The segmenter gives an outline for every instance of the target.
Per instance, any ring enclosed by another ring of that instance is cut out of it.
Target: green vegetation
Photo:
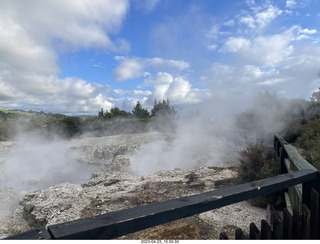
[[[161,130],[171,127],[176,114],[176,110],[170,104],[168,99],[161,102],[155,102],[151,116],[147,109],[142,107],[139,100],[131,112],[127,112],[116,107],[106,112],[102,107],[96,116],[91,116],[79,117],[33,111],[13,110],[8,110],[0,109],[0,140],[5,140],[14,138],[19,131],[26,131],[31,132],[35,131],[49,138],[57,136],[70,138],[81,135],[86,133],[92,136],[99,136],[126,133],[133,133],[144,132],[151,128]]]
[[[166,102],[164,99],[161,103],[160,100],[158,103],[155,99],[154,104],[154,105],[151,111],[151,116],[164,116],[170,118],[176,117],[175,116],[177,112],[170,104],[170,102],[168,98]]]
[[[137,118],[146,119],[144,118],[149,118],[150,116],[149,111],[145,108],[143,108],[139,101],[138,101],[135,107],[133,108],[132,112],[133,116],[135,116]]]
[[[292,144],[299,148],[300,153],[305,157],[307,161],[320,170],[320,87],[317,91],[313,92],[312,97],[309,99],[311,100],[308,104],[308,106],[302,115],[301,115],[298,123],[292,124],[289,127],[284,136],[287,141]]]
[[[111,119],[119,117],[132,117],[132,114],[123,110],[121,110],[117,107],[110,109],[110,112],[106,111],[105,113],[102,107],[98,113],[98,117],[101,118],[107,119]]]
[[[237,183],[245,183],[257,180],[263,179],[274,176],[279,175],[280,171],[280,167],[279,160],[273,148],[267,147],[262,141],[252,143],[251,141],[240,153],[240,166],[238,169],[238,178],[236,179]],[[271,204],[273,208],[281,208],[282,204],[281,199],[279,193],[275,193],[270,195],[257,198],[250,200],[251,204],[258,207],[267,207],[268,204]]]
[[[245,129],[263,132],[264,128],[272,127],[275,131],[283,135],[286,141],[296,146],[298,151],[304,156],[307,161],[320,170],[320,88],[318,91],[314,92],[309,102],[304,100],[290,100],[279,99],[275,96],[268,93],[263,95],[267,98],[265,101],[270,102],[273,106],[267,104],[259,107],[268,109],[254,110],[246,111],[238,116],[237,122],[239,127]],[[240,166],[238,169],[238,177],[236,180],[238,184],[275,176],[280,173],[280,168],[279,159],[277,159],[273,148],[268,148],[262,141],[254,143],[249,143],[244,150],[240,151]],[[269,202],[273,208],[281,208],[283,203],[280,200],[279,194],[273,194],[268,196],[257,198],[250,201],[254,206],[265,207]],[[268,123],[266,116],[274,116],[275,120],[271,120],[273,123]],[[277,125],[274,121],[277,121]]]
[[[305,157],[307,161],[320,170],[320,113],[314,117],[310,119],[306,120],[302,120],[299,124],[291,128],[291,130],[286,134],[285,139],[290,143],[294,145],[300,149],[300,153]],[[320,102],[318,105],[320,108]]]

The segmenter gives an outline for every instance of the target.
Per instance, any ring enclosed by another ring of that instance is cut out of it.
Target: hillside
[[[285,139],[290,143],[294,144],[298,148],[300,149],[302,154],[306,159],[308,161],[317,168],[320,169],[320,114],[311,119],[302,121],[288,132]]]
[[[30,111],[18,110],[10,110],[0,109],[0,141],[9,140],[14,138],[17,134],[19,130],[33,131],[42,129],[46,127],[45,125],[52,124],[57,124],[61,120],[67,116],[60,114],[56,114],[40,112],[29,110]]]

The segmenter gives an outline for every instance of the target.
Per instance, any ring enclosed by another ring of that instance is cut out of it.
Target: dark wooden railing
[[[282,138],[276,135],[274,143],[276,150],[280,156],[283,174],[265,179],[190,196],[119,211],[109,213],[91,218],[77,220],[69,222],[39,228],[7,238],[8,239],[111,239],[141,230],[218,208],[231,204],[266,195],[279,191],[283,191],[287,196],[289,202],[295,202],[290,206],[294,216],[288,211],[282,215],[282,221],[275,217],[271,226],[264,219],[261,223],[261,231],[252,223],[250,226],[250,237],[262,239],[279,238],[290,238],[295,237],[295,233],[302,233],[301,228],[307,229],[308,234],[298,235],[299,238],[304,237],[319,238],[319,196],[318,192],[319,172],[307,162],[301,158],[289,144]],[[241,229],[236,229],[236,239],[248,238],[243,233]],[[312,228],[307,228],[307,221],[302,225],[302,219],[307,219],[309,224]],[[225,233],[221,233],[220,238],[225,239],[229,238]],[[308,214],[300,215],[301,209],[305,212]],[[302,184],[300,188],[294,186]],[[289,229],[283,227],[289,226]],[[294,220],[298,218],[298,222]]]
[[[241,229],[237,229],[235,232],[235,239],[320,239],[320,209],[319,196],[320,184],[319,171],[302,157],[293,146],[289,144],[280,136],[276,134],[274,137],[274,147],[280,159],[281,170],[280,174],[286,174],[290,172],[300,172],[305,170],[309,170],[318,174],[318,175],[315,179],[289,187],[283,191],[283,195],[286,204],[286,208],[278,212],[273,212],[270,223],[265,220],[262,220],[260,229],[253,223],[250,224],[250,235],[246,237]],[[225,232],[220,234],[220,239],[229,239]]]

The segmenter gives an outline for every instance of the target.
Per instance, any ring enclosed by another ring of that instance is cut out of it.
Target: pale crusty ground
[[[90,159],[90,163],[101,160],[107,156],[112,158],[105,167],[93,174],[92,179],[82,185],[66,183],[57,184],[46,189],[26,194],[20,201],[20,205],[11,218],[0,218],[0,239],[41,225],[49,225],[97,215],[128,208],[205,192],[220,188],[223,181],[235,177],[236,173],[232,167],[201,167],[197,169],[180,169],[160,171],[148,176],[136,176],[128,173],[128,162],[129,158],[125,155],[127,151],[140,149],[136,142],[151,141],[150,135],[145,139],[144,135],[129,135],[128,141],[123,134],[118,143],[113,143],[118,137],[106,138],[89,138],[84,142],[78,141],[76,145],[89,151],[89,156],[83,155],[81,159]],[[260,226],[261,219],[266,219],[267,215],[266,210],[253,207],[246,202],[240,202],[160,226],[148,229],[119,238],[122,239],[219,239],[219,232],[227,232],[229,238],[233,238],[235,229],[240,227],[247,235],[251,221]],[[7,152],[11,146],[11,142],[0,142],[0,152]],[[6,192],[10,192],[12,197],[16,197],[15,193],[7,189]],[[126,146],[126,141],[132,144]],[[10,197],[1,199],[10,199]]]

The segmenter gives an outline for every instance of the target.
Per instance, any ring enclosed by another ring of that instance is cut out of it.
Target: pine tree
[[[150,115],[147,109],[143,108],[140,102],[138,101],[136,105],[133,109],[132,112],[135,117],[140,118],[148,118]]]

